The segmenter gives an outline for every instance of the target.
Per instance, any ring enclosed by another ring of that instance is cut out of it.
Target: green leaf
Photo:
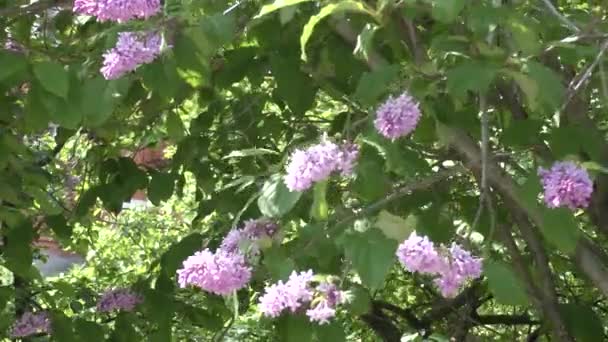
[[[541,47],[540,37],[536,31],[532,22],[522,15],[515,15],[506,21],[511,32],[514,41],[517,47],[526,55],[532,55],[536,54],[540,51]]]
[[[72,228],[67,222],[63,215],[54,215],[52,216],[47,216],[46,221],[47,225],[52,229],[55,234],[60,240],[67,241],[71,236],[72,232]]]
[[[376,101],[387,91],[387,86],[397,79],[399,76],[399,65],[387,65],[373,71],[364,73],[361,77],[357,86],[354,96],[363,106],[370,106],[376,103]]]
[[[538,101],[548,107],[548,111],[552,114],[552,111],[560,108],[564,97],[565,91],[561,78],[554,71],[539,63],[532,61],[528,61],[525,67],[525,70],[530,77],[536,82],[538,89],[543,90],[538,93]]]
[[[541,129],[543,122],[538,120],[530,119],[525,120],[517,120],[510,122],[509,126],[503,131],[503,141],[506,145],[523,148],[527,148],[539,142],[540,138],[538,133]]]
[[[513,79],[518,85],[525,96],[526,102],[529,107],[532,111],[531,115],[535,116],[536,111],[540,108],[541,105],[539,93],[540,91],[539,85],[534,79],[527,75],[519,72],[511,71],[505,71],[505,73]]]
[[[259,13],[254,17],[254,19],[259,18],[273,12],[286,7],[291,6],[305,2],[309,2],[313,0],[276,0],[271,4],[270,4],[263,6]]]
[[[454,21],[459,15],[465,6],[466,2],[465,0],[455,0],[451,1],[435,0],[431,0],[432,7],[432,11],[431,13],[433,18],[444,23],[450,23]]]
[[[313,190],[313,203],[311,207],[311,217],[317,220],[322,221],[327,220],[328,216],[328,206],[326,198],[327,184],[327,180],[326,180],[315,183]]]
[[[565,208],[559,208],[555,209],[543,209],[543,223],[541,227],[541,231],[547,240],[561,251],[567,254],[572,254],[576,247],[580,234],[577,223],[571,211]]]
[[[364,27],[360,33],[357,38],[357,43],[353,53],[364,61],[369,59],[371,52],[374,51],[374,47],[373,43],[375,34],[379,30],[379,26],[371,23],[367,23]]]
[[[390,188],[389,180],[382,166],[383,162],[381,158],[376,151],[368,147],[364,146],[361,151],[359,160],[355,168],[355,173],[356,177],[353,186],[353,190],[367,202],[371,202],[380,198],[385,195]]]
[[[327,5],[322,8],[319,13],[311,17],[304,27],[300,40],[301,54],[301,59],[305,61],[307,60],[306,47],[309,40],[317,24],[326,17],[331,15],[346,12],[352,12],[365,13],[375,18],[375,14],[365,7],[364,3],[346,0],[341,2]]]
[[[345,255],[353,264],[353,266],[359,275],[363,283],[373,289],[379,289],[394,262],[395,254],[397,247],[397,242],[384,236],[381,231],[374,229],[370,229],[363,233],[353,233],[349,234],[344,237],[344,242]]]
[[[466,97],[468,91],[479,93],[485,92],[489,87],[494,79],[498,69],[494,66],[487,63],[476,61],[466,61],[453,68],[447,72],[447,91],[457,98],[464,100]]]
[[[383,232],[385,236],[398,242],[402,242],[415,230],[416,222],[416,218],[414,215],[410,215],[406,220],[398,216],[392,214],[385,210],[382,210],[379,214],[376,222],[375,227],[379,228]]]
[[[6,266],[15,273],[25,275],[29,270],[33,260],[33,252],[31,246],[34,236],[34,231],[31,222],[27,221],[23,221],[9,230],[6,234],[6,244],[3,248],[3,256],[6,260]]]
[[[288,256],[288,252],[282,247],[277,245],[273,245],[272,247],[264,251],[264,256],[263,263],[266,268],[270,274],[271,278],[276,281],[281,280],[286,280],[295,268],[296,266],[293,260]]]
[[[222,159],[239,158],[244,157],[257,156],[271,154],[278,155],[279,153],[273,150],[266,149],[262,148],[252,148],[250,149],[246,149],[234,151],[230,152],[228,155],[223,157]]]
[[[300,62],[296,55],[284,54],[271,54],[270,61],[271,70],[277,84],[277,93],[287,104],[292,111],[296,114],[302,114],[311,108],[314,102],[317,90],[311,78],[300,70]]]
[[[53,341],[66,342],[77,341],[76,336],[74,333],[74,328],[71,320],[66,316],[62,313],[57,312],[53,312],[51,316],[52,333]]]
[[[44,88],[46,90],[51,93],[63,98],[67,98],[69,89],[69,74],[61,65],[53,62],[41,62],[33,65],[33,70],[34,74]]]
[[[355,284],[350,290],[351,294],[351,299],[347,305],[349,312],[353,314],[354,316],[358,316],[369,313],[372,305],[372,299],[370,295],[368,290],[359,285]]]
[[[102,326],[94,322],[83,320],[85,319],[77,319],[75,322],[75,328],[78,338],[78,340],[82,341],[101,342],[105,341],[104,332]]]
[[[320,342],[324,342],[328,341],[335,342],[339,342],[346,341],[346,335],[344,329],[339,322],[335,321],[330,322],[332,323],[315,326],[316,339]]]
[[[273,175],[265,182],[262,188],[260,197],[257,199],[258,206],[263,215],[270,217],[281,217],[293,208],[299,199],[302,193],[300,192],[292,192],[287,188],[281,175]]]
[[[595,342],[601,340],[600,336],[604,336],[604,325],[602,321],[591,307],[585,304],[571,303],[560,304],[560,311],[564,318],[566,326],[570,333],[580,342]]]
[[[114,330],[111,336],[111,341],[116,342],[127,342],[140,341],[141,337],[135,329],[135,316],[131,313],[122,312],[117,315],[115,322]]]
[[[185,259],[190,256],[203,247],[203,235],[195,233],[185,237],[177,243],[171,246],[161,257],[161,263],[163,271],[170,277],[172,277]]]
[[[488,285],[490,290],[498,302],[505,305],[517,305],[526,306],[530,303],[524,288],[510,266],[501,261],[487,260],[484,264],[483,271],[488,281]]]
[[[86,125],[93,127],[99,126],[105,122],[112,114],[116,101],[119,97],[114,87],[113,87],[101,77],[98,77],[86,80],[82,86],[82,97],[80,101],[84,119]]]
[[[277,320],[277,329],[281,338],[280,341],[289,342],[310,342],[312,339],[314,330],[312,324],[307,317],[301,314],[295,315],[292,314],[283,316]]]
[[[172,111],[167,113],[166,120],[167,133],[174,141],[178,142],[182,140],[186,135],[185,128],[184,124],[178,114]]]
[[[23,55],[6,51],[0,51],[0,65],[2,66],[0,69],[0,82],[1,82],[10,77],[25,72],[27,69],[27,64],[26,59]]]
[[[159,205],[160,202],[168,200],[172,195],[174,190],[175,180],[175,176],[170,173],[158,172],[154,173],[148,186],[148,197],[154,205]]]

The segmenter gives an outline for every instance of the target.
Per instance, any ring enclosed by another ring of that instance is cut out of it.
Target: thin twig
[[[575,77],[570,83],[568,89],[566,93],[566,99],[562,105],[560,112],[563,112],[567,106],[574,97],[580,88],[592,75],[594,70],[600,62],[604,54],[608,48],[608,39],[603,42],[597,55],[595,59],[585,70],[583,74],[579,77]]]
[[[580,32],[581,30],[571,21],[558,11],[556,7],[552,4],[550,0],[542,0],[545,5],[553,15],[557,17],[560,21],[572,31],[576,32]]]

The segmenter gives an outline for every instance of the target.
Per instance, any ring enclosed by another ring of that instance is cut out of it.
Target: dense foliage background
[[[0,0],[0,40],[7,48],[0,51],[0,206],[2,283],[0,289],[0,333],[8,338],[12,324],[26,311],[50,311],[53,332],[27,338],[32,341],[422,341],[603,341],[608,334],[608,254],[608,142],[606,138],[608,95],[605,52],[608,47],[607,3],[603,1],[551,0],[349,0],[201,1],[165,0],[161,15],[116,24],[73,14],[71,0],[41,0],[31,3],[15,0]],[[194,288],[178,289],[175,275],[183,260],[204,247],[216,248],[230,229],[260,216],[270,216],[281,225],[282,240],[263,250],[251,283],[233,298],[213,295]],[[329,325],[312,324],[302,315],[284,315],[277,319],[262,317],[256,304],[266,285],[303,269],[338,277],[351,296]],[[482,277],[467,284],[454,298],[443,298],[427,277],[405,271],[394,256],[398,245],[414,230],[440,244],[460,243],[484,260]],[[319,142],[324,133],[333,139],[354,141],[361,148],[353,178],[335,176],[302,193],[289,192],[281,179],[292,151]],[[595,178],[591,204],[586,210],[550,209],[544,205],[537,169],[558,160],[576,160]],[[151,29],[162,32],[167,50],[153,62],[115,80],[105,80],[100,73],[103,53],[114,46],[118,32]],[[422,116],[413,135],[393,141],[380,136],[372,126],[376,108],[389,96],[408,91],[420,104]],[[42,278],[31,262],[40,255],[32,242],[46,230],[65,248],[86,255],[86,263],[59,277]],[[107,314],[95,312],[98,295],[113,287],[130,287],[144,299],[136,311]],[[131,159],[138,150],[165,145],[166,163],[141,168]],[[138,189],[145,189],[152,208],[122,209]]]

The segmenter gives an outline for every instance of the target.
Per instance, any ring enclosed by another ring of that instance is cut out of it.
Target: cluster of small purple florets
[[[421,114],[418,103],[410,96],[408,92],[403,92],[398,98],[389,97],[377,110],[374,124],[378,132],[388,139],[394,140],[400,137],[410,134],[416,127],[421,116]]]
[[[294,271],[290,276],[286,282],[280,281],[265,288],[265,294],[259,298],[259,308],[263,315],[274,318],[280,316],[285,310],[293,314],[306,308],[306,314],[311,321],[321,324],[325,324],[335,316],[337,306],[345,302],[345,296],[343,292],[339,290],[337,286],[328,282],[323,282],[315,287],[312,286],[314,275],[312,270],[298,273]]]
[[[264,218],[254,220],[252,219],[245,222],[243,227],[239,229],[232,229],[226,236],[222,242],[220,248],[225,251],[232,252],[248,252],[241,250],[242,246],[246,245],[251,249],[249,252],[256,254],[259,250],[258,241],[266,239],[271,239],[277,236],[279,226],[274,222]]]
[[[146,19],[155,15],[161,11],[161,4],[159,0],[75,0],[73,8],[74,13],[91,16],[95,16],[100,22],[111,21],[122,23],[137,18]]]
[[[49,316],[47,312],[38,312],[34,313],[30,312],[25,312],[14,324],[12,328],[11,334],[13,338],[25,337],[36,334],[45,333],[49,333],[51,329],[51,322]]]
[[[254,220],[247,220],[242,228],[232,230],[227,234],[218,250],[214,253],[207,249],[200,251],[189,257],[183,263],[183,268],[177,271],[179,284],[182,288],[190,286],[195,286],[212,293],[220,295],[227,295],[247,285],[251,277],[252,269],[247,260],[248,253],[259,253],[258,241],[267,238],[273,238],[277,235],[279,228],[277,224],[265,218]],[[244,245],[252,246],[249,251],[242,251],[240,247]]]
[[[481,275],[482,267],[482,262],[480,258],[473,257],[469,252],[463,249],[454,242],[449,249],[442,247],[438,249],[427,237],[420,237],[413,231],[408,239],[401,243],[396,253],[398,259],[403,266],[410,272],[417,272],[431,275],[436,277],[434,281],[437,286],[444,297],[452,297],[456,295],[458,290],[467,280],[476,278]]]
[[[125,311],[129,312],[134,310],[136,306],[140,304],[143,300],[140,296],[128,289],[124,288],[117,289],[111,289],[106,291],[99,299],[97,303],[97,311],[100,312]]]
[[[125,74],[134,70],[140,65],[150,63],[156,59],[161,53],[162,42],[161,35],[157,32],[120,32],[115,47],[103,53],[104,61],[100,71],[105,78],[109,80],[120,78]],[[74,13],[98,17],[99,22],[112,21],[121,23],[134,19],[146,19],[159,13],[161,9],[160,0],[75,0],[73,8]]]
[[[566,207],[572,209],[584,208],[588,207],[593,189],[593,184],[586,170],[577,166],[574,162],[567,161],[563,162],[557,162],[548,170],[540,167],[538,171],[544,190],[544,200],[548,208]]]
[[[136,69],[140,65],[150,63],[155,60],[161,52],[161,44],[162,40],[160,34],[156,33],[142,32],[121,32],[118,36],[116,46],[103,54],[104,59],[101,71],[104,77],[109,80],[119,78],[125,74]]]
[[[243,254],[236,252],[229,252],[219,249],[214,253],[207,249],[194,253],[183,262],[183,268],[177,271],[179,285],[183,288],[190,286],[198,287],[208,292],[220,295],[228,295],[239,289],[243,288],[249,281],[251,277],[251,267],[247,264]]]
[[[341,145],[338,145],[323,137],[323,141],[304,150],[297,149],[291,156],[286,169],[287,174],[285,178],[285,182],[288,188],[292,191],[303,191],[308,189],[316,182],[326,179],[335,171],[340,171],[342,175],[351,175],[358,155],[359,149],[357,145],[348,142]]]

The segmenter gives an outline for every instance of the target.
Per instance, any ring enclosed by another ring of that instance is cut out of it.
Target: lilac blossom
[[[374,124],[378,132],[388,139],[395,140],[400,137],[410,134],[416,127],[421,115],[418,103],[406,92],[396,98],[389,97],[377,110]]]
[[[136,306],[144,300],[141,297],[130,290],[125,288],[119,288],[106,291],[97,302],[97,312],[125,311],[129,312],[134,310]]]
[[[11,336],[15,338],[24,337],[36,334],[45,333],[50,333],[51,327],[51,321],[47,312],[39,312],[35,313],[29,312],[25,312],[14,324],[11,331]]]
[[[409,271],[430,275],[435,278],[434,282],[444,297],[452,297],[456,295],[461,286],[469,280],[477,278],[481,275],[482,269],[482,260],[473,256],[467,251],[454,242],[449,249],[443,246],[436,247],[427,237],[420,237],[413,231],[409,238],[400,244],[396,254],[401,264]]]
[[[146,19],[155,15],[161,11],[161,5],[160,0],[75,0],[73,10],[77,14],[95,16],[101,22],[107,21],[124,22],[137,18]]]
[[[271,317],[278,317],[284,310],[288,310],[293,313],[297,311],[303,305],[311,301],[313,294],[313,290],[309,285],[314,276],[312,270],[298,273],[293,271],[289,278],[286,282],[280,281],[265,288],[265,294],[260,297],[259,302],[260,311],[266,316]]]
[[[220,249],[229,252],[245,252],[240,250],[246,246],[252,249],[248,251],[256,254],[259,250],[259,240],[267,238],[274,238],[277,234],[279,227],[275,222],[265,218],[261,218],[259,219],[252,219],[245,222],[242,228],[230,230],[221,243]]]
[[[340,146],[324,138],[319,144],[313,145],[304,150],[296,149],[290,157],[290,161],[286,167],[285,183],[291,191],[303,191],[308,189],[316,182],[324,180],[330,176],[333,171],[341,171],[343,175],[351,174],[358,155],[358,150],[357,146],[351,143],[346,143]]]
[[[194,253],[183,262],[183,268],[178,270],[178,282],[180,287],[195,286],[212,293],[219,295],[227,295],[246,286],[251,277],[251,269],[245,261],[245,257],[241,253],[228,252],[221,249],[213,253],[208,249]]]
[[[305,312],[311,321],[316,322],[320,324],[324,324],[328,323],[330,319],[334,317],[336,313],[336,309],[338,305],[344,303],[345,297],[342,291],[340,291],[336,285],[328,282],[324,282],[319,284],[316,289],[319,296],[316,300],[313,300],[313,305]]]
[[[119,32],[117,43],[115,47],[105,52],[103,56],[104,58],[103,65],[100,71],[106,79],[110,80],[120,78],[125,74],[134,70],[140,65],[150,63],[156,59],[161,53],[161,46],[162,40],[159,33],[149,32]]]
[[[406,240],[400,244],[396,253],[399,261],[409,272],[416,272],[434,274],[441,272],[445,267],[446,260],[443,256],[439,254],[434,245],[426,236],[422,237],[418,236],[416,232],[412,232],[407,240]]]
[[[568,207],[573,210],[579,208],[584,208],[588,207],[593,189],[593,183],[585,169],[579,167],[574,162],[567,161],[563,162],[557,162],[548,170],[540,167],[538,171],[544,190],[544,200],[548,208]]]

